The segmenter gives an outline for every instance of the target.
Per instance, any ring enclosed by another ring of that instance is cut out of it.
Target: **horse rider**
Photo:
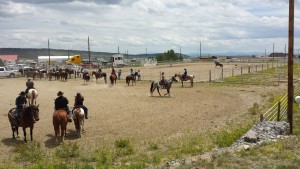
[[[114,68],[112,68],[112,70],[111,74],[114,75],[116,76],[114,77],[117,77],[116,72]]]
[[[102,71],[102,69],[100,67],[98,70],[98,76],[101,77]]]
[[[164,72],[162,72],[161,75],[161,79],[159,83],[162,87],[163,88],[165,88],[166,82]]]
[[[77,92],[76,96],[75,97],[74,108],[77,107],[81,107],[84,111],[85,119],[88,119],[88,109],[87,107],[83,105],[84,98],[85,97],[80,94],[82,93]]]
[[[17,98],[16,97],[15,103],[16,107],[15,116],[16,123],[17,125],[17,121],[19,118],[20,114],[23,110],[26,104],[27,104],[27,100],[25,96],[26,95],[24,91],[21,91],[21,92]],[[34,121],[35,123],[35,120]]]
[[[120,77],[122,73],[122,70],[120,68],[118,71],[118,80],[120,80]]]
[[[134,79],[134,72],[132,68],[130,70],[130,74]]]
[[[139,69],[137,74],[138,78],[138,81],[142,80],[141,79],[141,73]]]
[[[69,102],[67,98],[62,95],[65,94],[61,91],[60,90],[57,94],[58,97],[56,98],[54,103],[55,105],[55,111],[56,111],[60,109],[66,110],[68,114],[68,119],[69,117],[68,121],[71,122],[72,122],[72,113],[69,109],[68,104]]]
[[[35,89],[34,86],[33,80],[32,82],[31,79],[27,79],[29,80],[26,82],[26,87],[27,87],[25,91],[26,96],[27,98],[28,91],[31,89]]]
[[[187,70],[188,69],[184,68],[184,72],[182,76],[182,77],[184,80],[187,76]]]

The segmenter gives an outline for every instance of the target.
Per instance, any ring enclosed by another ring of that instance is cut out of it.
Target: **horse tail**
[[[154,82],[152,82],[151,85],[150,89],[150,93],[152,93],[154,84]]]
[[[32,90],[32,96],[31,101],[31,105],[33,105],[34,100],[36,96],[36,94],[35,90]]]

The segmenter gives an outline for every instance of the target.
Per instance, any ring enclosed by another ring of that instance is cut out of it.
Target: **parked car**
[[[11,77],[12,78],[20,75],[20,72],[17,70],[10,70],[6,67],[0,67],[0,77]]]

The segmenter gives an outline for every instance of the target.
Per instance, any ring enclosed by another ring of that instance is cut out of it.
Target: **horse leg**
[[[159,90],[159,87],[157,85],[157,90],[160,96],[161,96],[161,94]]]
[[[33,127],[30,127],[30,133],[31,141],[33,141]]]
[[[26,134],[26,129],[27,128],[23,127],[24,139],[25,143],[27,143]]]

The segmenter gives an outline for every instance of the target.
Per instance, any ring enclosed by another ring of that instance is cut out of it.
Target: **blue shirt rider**
[[[130,72],[131,75],[134,79],[134,72],[132,68],[131,67]]]

